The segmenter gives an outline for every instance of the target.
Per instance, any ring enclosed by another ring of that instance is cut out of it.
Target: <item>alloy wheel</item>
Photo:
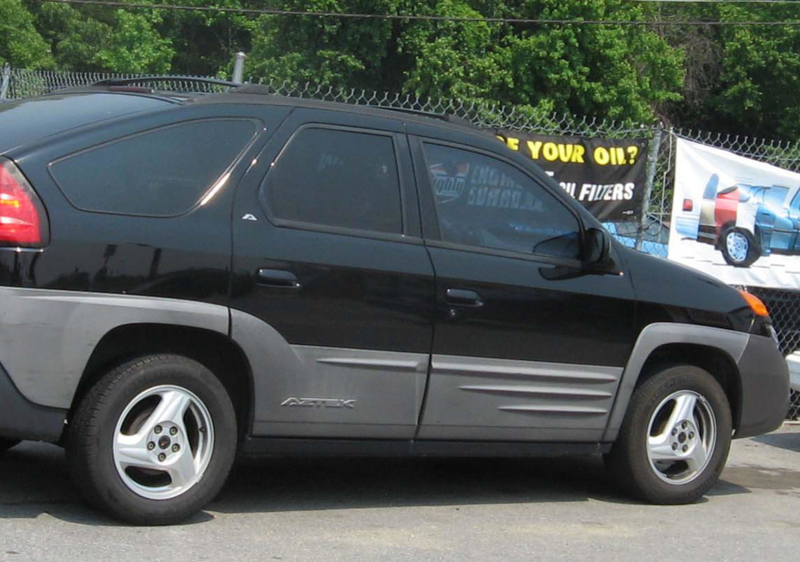
[[[713,410],[705,398],[696,392],[685,390],[673,393],[663,400],[655,410],[650,420],[648,428],[647,449],[648,459],[654,472],[662,481],[676,485],[685,484],[697,478],[707,466],[712,456],[717,440],[717,424]]]
[[[117,472],[125,485],[137,495],[154,500],[167,500],[181,495],[201,480],[212,457],[214,445],[214,427],[208,409],[195,394],[179,386],[164,385],[145,390],[131,401],[120,416],[114,435],[113,456]]]

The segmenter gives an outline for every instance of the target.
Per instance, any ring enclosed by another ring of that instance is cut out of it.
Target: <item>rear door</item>
[[[422,205],[426,241],[436,272],[436,318],[431,373],[419,439],[451,439],[593,441],[601,438],[623,368],[633,344],[634,303],[631,283],[626,275],[585,275],[580,273],[582,226],[578,216],[557,193],[544,186],[541,181],[486,141],[479,150],[459,141],[458,134],[446,135],[443,129],[436,137],[416,137],[412,142]]]
[[[334,111],[296,108],[253,165],[238,188],[234,212],[234,280],[232,298],[234,337],[259,334],[259,352],[254,360],[255,398],[254,434],[297,437],[412,438],[415,432],[423,396],[431,348],[434,285],[432,264],[422,243],[418,209],[408,144],[400,121]]]

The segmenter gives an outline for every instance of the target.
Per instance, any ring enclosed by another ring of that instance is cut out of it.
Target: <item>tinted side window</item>
[[[579,237],[580,228],[578,220],[568,209],[543,187],[515,168],[497,159],[469,151],[424,143],[432,187],[433,186],[442,239],[447,242],[525,253],[529,253],[565,258],[578,258],[580,250]]]
[[[292,139],[265,180],[265,199],[271,215],[277,219],[317,225],[391,233],[402,233],[402,221],[400,189],[393,140],[388,136],[331,129],[309,128],[302,131]]]
[[[181,214],[194,206],[225,172],[255,135],[257,128],[254,122],[246,120],[211,120],[184,123],[155,130],[129,137],[82,152],[56,162],[50,167],[53,177],[69,200],[81,210],[137,215],[166,216]]]

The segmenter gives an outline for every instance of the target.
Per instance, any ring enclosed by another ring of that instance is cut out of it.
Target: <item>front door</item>
[[[433,295],[433,269],[422,241],[408,143],[399,122],[322,110],[295,109],[255,162],[239,186],[234,211],[234,278],[231,304],[234,337],[246,338],[257,331],[260,335],[259,365],[253,367],[255,402],[254,434],[274,436],[371,438],[411,438],[416,430],[427,374],[432,337]]]
[[[472,439],[538,441],[598,441],[604,431],[623,369],[634,340],[634,302],[630,279],[622,274],[590,275],[580,273],[582,222],[575,210],[525,168],[499,153],[474,149],[441,139],[412,139],[427,242],[437,276],[435,331],[430,382],[418,438],[423,439]]]

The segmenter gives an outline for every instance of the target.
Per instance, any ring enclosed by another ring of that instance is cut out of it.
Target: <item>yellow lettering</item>
[[[546,161],[555,161],[558,157],[558,147],[555,143],[549,142],[544,144],[543,151],[543,155]]]
[[[629,164],[633,165],[635,163],[637,155],[638,155],[639,148],[637,146],[633,145],[626,148],[627,151],[629,156]]]
[[[609,153],[607,149],[601,146],[596,148],[593,152],[593,158],[595,162],[599,165],[606,165],[610,162],[610,157]]]
[[[519,139],[517,138],[511,138],[509,137],[506,142],[508,147],[512,149],[513,150],[518,151],[519,149]]]
[[[542,144],[542,141],[532,141],[528,140],[526,144],[531,154],[531,159],[539,159],[539,155]]]

